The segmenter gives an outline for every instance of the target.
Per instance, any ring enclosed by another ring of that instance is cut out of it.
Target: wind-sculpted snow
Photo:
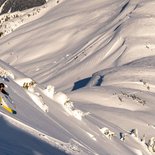
[[[13,116],[14,119],[44,134],[50,138],[57,139],[59,144],[63,144],[63,148],[67,153],[83,155],[83,154],[98,155],[112,154],[117,155],[123,154],[128,155],[153,155],[155,151],[155,106],[154,102],[155,84],[155,35],[154,31],[155,23],[155,3],[151,0],[115,0],[111,1],[107,0],[94,1],[86,0],[65,0],[60,2],[54,1],[49,1],[44,9],[43,13],[31,18],[31,22],[25,21],[26,25],[19,24],[20,28],[11,33],[9,30],[6,37],[5,35],[0,40],[1,49],[0,54],[1,58],[0,65],[5,76],[1,76],[0,80],[6,84],[7,90],[16,103],[17,109],[17,115]],[[49,143],[54,147],[56,142],[52,142]],[[2,113],[8,114],[1,109]],[[32,132],[32,130],[26,132]]]

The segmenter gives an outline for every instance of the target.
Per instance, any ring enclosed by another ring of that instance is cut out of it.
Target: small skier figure
[[[9,93],[5,91],[5,85],[2,83],[0,83],[0,92],[1,92],[6,95],[9,96]]]

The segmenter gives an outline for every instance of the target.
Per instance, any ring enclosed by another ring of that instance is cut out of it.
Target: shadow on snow
[[[0,149],[1,155],[37,155],[35,154],[44,155],[67,155],[66,153],[61,151],[45,142],[15,127],[5,121],[1,115],[0,120],[0,127],[1,125],[0,131],[1,129],[0,136]]]
[[[88,77],[88,78],[83,79],[76,82],[74,84],[72,91],[85,87],[89,82],[91,78],[92,77]]]

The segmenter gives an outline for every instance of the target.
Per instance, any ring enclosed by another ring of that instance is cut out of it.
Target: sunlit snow
[[[0,121],[1,125],[0,140],[0,154],[11,154],[20,155],[24,154],[45,155],[62,155],[66,154],[79,155],[105,155],[109,154],[114,155],[151,155],[155,154],[155,54],[155,2],[152,0],[48,0],[46,4],[42,6],[20,12],[9,13],[0,16],[1,23],[0,28],[0,82],[4,83],[11,99],[4,101],[16,110],[18,114],[11,114],[0,106]]]

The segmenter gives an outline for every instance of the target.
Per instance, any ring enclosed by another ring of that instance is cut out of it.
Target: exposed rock
[[[1,0],[0,3],[0,7],[2,7],[1,10],[0,14],[2,14],[10,12],[20,11],[24,10],[38,6],[40,6],[46,3],[46,0]]]

